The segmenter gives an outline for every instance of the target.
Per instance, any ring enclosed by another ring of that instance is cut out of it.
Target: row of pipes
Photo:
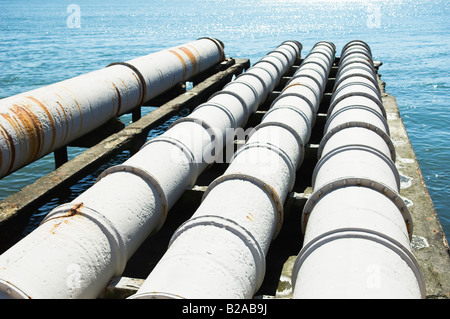
[[[351,41],[343,48],[323,138],[320,144],[318,162],[313,173],[313,193],[304,207],[302,218],[304,237],[303,247],[296,260],[292,274],[293,298],[423,298],[425,294],[425,284],[420,268],[411,250],[410,244],[413,228],[411,217],[405,204],[399,194],[400,188],[399,174],[395,166],[395,151],[389,136],[389,132],[370,49],[363,41]]]
[[[176,85],[224,60],[224,47],[221,41],[211,38],[202,38],[195,41],[127,61],[114,63],[105,68],[91,72],[47,86],[0,100],[0,178],[5,176],[67,144],[105,123],[112,118],[127,113]]]
[[[229,131],[241,128],[300,56],[302,45],[295,41],[285,41],[186,117],[177,121],[162,135],[149,141],[128,160],[103,172],[93,186],[71,202],[57,207],[49,213],[39,227],[0,256],[0,298],[96,298],[112,277],[121,275],[128,260],[145,239],[163,226],[167,213],[186,189],[193,185],[201,172],[219,156],[218,145],[225,145],[234,137]],[[400,196],[399,174],[395,167],[395,150],[389,136],[389,131],[369,47],[363,41],[351,41],[343,48],[324,133],[318,152],[319,160],[313,173],[313,193],[303,209],[302,220],[304,245],[297,258],[292,274],[293,298],[390,298],[423,298],[425,293],[423,276],[410,247],[412,224],[408,210]],[[176,230],[165,253],[133,298],[252,298],[262,283],[265,273],[265,260],[270,244],[280,230],[283,220],[283,204],[295,181],[296,172],[301,164],[335,56],[335,46],[329,42],[317,42],[243,146],[234,155],[226,172],[209,185],[197,210],[192,217]],[[210,48],[194,60],[220,61],[224,55],[218,40],[200,39],[189,47],[212,44],[217,49]],[[191,73],[185,64],[182,73]]]
[[[203,197],[201,204],[191,218],[179,227],[172,236],[169,248],[132,299],[151,298],[252,298],[262,283],[265,273],[265,261],[269,246],[280,230],[283,219],[283,203],[294,185],[296,172],[302,161],[305,145],[308,141],[333,61],[335,53],[335,46],[328,42],[319,42],[314,47],[259,124],[243,146],[235,153],[227,170],[209,185]]]
[[[244,126],[248,118],[266,98],[300,55],[302,47],[297,41],[285,41],[204,103],[198,106],[190,115],[175,122],[164,134],[150,140],[134,155],[122,164],[109,168],[102,173],[95,184],[71,202],[57,207],[48,214],[39,227],[0,256],[0,298],[97,298],[112,277],[121,275],[128,260],[146,238],[160,229],[164,223],[167,213],[186,189],[193,185],[199,174],[212,162],[219,152],[215,149],[217,144],[226,145],[234,136],[226,132]],[[214,40],[199,40],[196,44],[201,46],[212,44],[211,48],[198,57],[198,61],[220,61],[224,56]],[[159,68],[152,71],[163,77],[175,77],[175,72],[169,68],[163,72]],[[249,233],[238,227],[238,234],[253,239]],[[147,59],[149,64],[142,63],[148,69],[155,66],[151,59]],[[277,196],[274,189],[268,189],[267,193]],[[260,207],[258,203],[253,209],[256,214]],[[275,202],[281,210],[282,204],[279,200]],[[148,92],[159,85],[155,82]],[[182,73],[188,73],[188,63]],[[212,223],[223,220],[218,216]],[[176,53],[166,52],[171,58]],[[193,226],[189,223],[183,226],[188,228]],[[262,199],[266,205],[268,197]],[[92,91],[86,89],[87,95]],[[242,180],[244,184],[250,181]],[[208,55],[213,51],[213,56]]]

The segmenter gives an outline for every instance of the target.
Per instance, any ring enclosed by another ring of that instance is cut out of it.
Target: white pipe
[[[338,94],[341,87],[348,87],[348,97],[333,105],[325,130],[325,135],[319,148],[319,159],[313,174],[313,192],[304,207],[302,215],[302,225],[304,236],[303,246],[294,265],[292,274],[293,298],[423,298],[425,294],[425,285],[423,275],[410,247],[413,229],[412,220],[408,210],[399,193],[399,174],[394,164],[395,150],[389,137],[389,132],[381,111],[373,101],[365,96],[358,96],[359,91],[367,87],[362,85],[350,85],[340,81],[334,95]],[[352,59],[352,52],[359,56],[361,45],[350,46],[343,62],[347,59]],[[349,83],[354,79],[360,80],[357,71],[353,77],[348,77]],[[343,108],[338,105],[344,101],[348,102]],[[359,104],[352,105],[350,99]]]
[[[236,152],[230,165],[223,175],[210,184],[204,195],[202,203],[192,217],[174,233],[167,251],[133,298],[251,298],[260,286],[265,275],[265,257],[271,242],[280,230],[283,217],[283,203],[294,184],[296,170],[301,162],[304,144],[309,137],[312,120],[320,98],[311,95],[311,89],[306,85],[297,85],[295,93],[289,90],[284,90],[243,147]],[[321,85],[320,90],[326,83],[318,76]],[[281,97],[285,95],[289,96],[289,100]],[[309,66],[317,63],[308,62]],[[332,67],[329,63],[327,71]]]
[[[142,149],[121,165],[113,166],[102,173],[95,184],[70,203],[57,207],[49,214],[38,228],[0,256],[0,290],[3,296],[33,298],[96,298],[113,276],[120,276],[128,260],[145,238],[162,227],[167,213],[186,188],[193,185],[197,177],[215,158],[210,156],[218,144],[225,145],[226,140],[234,137],[225,131],[244,126],[248,117],[257,107],[267,93],[262,88],[274,87],[281,77],[281,73],[263,84],[254,74],[242,75],[193,111],[190,115],[175,122],[164,134],[147,142]],[[291,61],[279,61],[277,66],[283,71],[287,70],[297,57],[298,53],[291,44],[282,46],[285,52],[291,52]],[[273,63],[261,62],[260,67],[265,66],[273,70]]]
[[[47,86],[0,100],[0,178],[65,145],[105,123],[111,118],[127,112],[165,91],[180,82],[211,67],[224,59],[223,45],[217,39],[203,38],[196,41],[137,58],[123,63],[114,63],[107,67]]]

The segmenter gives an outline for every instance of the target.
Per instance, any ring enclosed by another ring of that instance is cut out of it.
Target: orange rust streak
[[[42,149],[42,138],[43,128],[41,123],[37,117],[30,110],[25,107],[17,105],[13,105],[11,109],[21,122],[26,132],[28,139],[30,148],[28,154],[27,161],[30,162],[37,158]]]
[[[198,68],[197,61],[194,54],[193,55],[192,51],[185,47],[180,47],[180,50],[184,52],[187,55],[191,62],[193,66],[194,72],[197,72],[197,66]]]
[[[8,166],[7,174],[8,174],[12,171],[15,160],[15,155],[16,151],[15,147],[14,140],[7,130],[5,130],[2,126],[2,135],[4,136],[5,140],[7,140],[9,145],[10,157],[9,168]],[[10,116],[9,114],[2,114],[3,117],[12,125],[14,130],[18,129],[16,127],[17,125]],[[16,130],[16,134],[17,134],[17,132]]]
[[[298,86],[304,86],[304,84],[300,83],[292,83],[294,84],[287,85],[283,90],[283,92],[289,88],[291,87]]]
[[[173,50],[169,50],[169,52],[170,52],[177,56],[177,57],[180,61],[182,64],[184,70],[183,73],[183,78],[185,77],[186,71],[186,64],[182,56],[177,52]]]
[[[51,125],[52,131],[52,139],[50,147],[50,150],[53,149],[54,144],[56,136],[56,128],[54,120],[51,114],[48,110],[47,108],[42,102],[31,96],[28,96],[27,98],[38,104],[44,111],[46,113]]]
[[[65,110],[61,103],[57,101],[57,103],[60,107],[62,109],[65,120],[66,130],[65,128],[65,133],[63,141],[66,141],[68,134],[69,130],[68,123],[68,118]]]
[[[70,217],[75,215],[81,213],[81,209],[84,205],[84,203],[78,203],[80,204],[76,204],[70,209],[68,214],[67,217]]]

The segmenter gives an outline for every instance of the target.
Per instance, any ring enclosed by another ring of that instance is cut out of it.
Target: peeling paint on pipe
[[[218,40],[210,38],[203,38],[196,41],[124,62],[114,63],[105,68],[37,89],[0,100],[0,177],[5,176],[65,145],[105,123],[111,118],[127,112],[192,76],[205,70],[224,59],[223,44]]]
[[[192,186],[198,176],[216,157],[211,155],[216,148],[216,141],[222,141],[222,145],[235,136],[225,134],[227,130],[242,127],[251,113],[255,111],[268,92],[264,92],[264,88],[273,87],[280,81],[281,74],[264,78],[271,80],[263,85],[256,73],[243,74],[193,111],[190,115],[177,121],[163,134],[149,141],[134,155],[122,164],[109,168],[102,173],[95,184],[71,202],[55,208],[46,218],[39,227],[0,256],[0,290],[3,296],[33,298],[96,298],[112,277],[121,275],[128,259],[147,237],[162,227],[168,212],[188,186]],[[291,61],[286,62],[276,59],[276,66],[283,71],[287,70],[299,54],[292,46],[286,44],[283,49],[291,54]],[[269,55],[260,65],[274,70],[273,64],[264,62],[272,60]],[[248,236],[244,231],[240,231],[241,236]]]
[[[252,298],[261,284],[265,273],[265,257],[271,242],[279,232],[283,219],[283,203],[294,184],[296,170],[301,162],[304,150],[304,144],[309,140],[311,125],[320,101],[319,93],[326,83],[318,73],[315,73],[320,86],[314,89],[313,84],[297,78],[295,84],[281,93],[245,145],[236,152],[226,172],[210,184],[198,209],[191,218],[174,233],[167,251],[133,298]],[[301,72],[302,66],[323,69],[324,60],[320,58],[321,53],[315,53],[314,49],[322,49],[323,42],[312,50],[307,63],[302,64],[297,72]],[[328,72],[331,68],[331,63],[327,63],[324,71]],[[334,50],[329,53],[334,56]]]
[[[332,100],[336,101],[343,88],[347,89],[347,94],[334,103],[329,113],[324,135],[319,148],[319,159],[313,174],[313,192],[304,207],[302,215],[302,227],[304,235],[303,247],[298,255],[292,271],[293,298],[425,298],[425,282],[419,266],[411,250],[410,243],[413,231],[412,220],[406,205],[399,194],[400,186],[399,174],[394,164],[395,158],[395,150],[389,137],[389,133],[382,108],[378,108],[382,97],[378,97],[370,81],[362,84],[359,70],[344,81],[338,81]],[[356,71],[355,63],[347,63],[347,59],[353,60],[353,55],[360,56],[363,50],[370,56],[370,49],[358,41],[354,44],[346,45],[342,53],[340,70],[343,75],[346,67]],[[366,64],[360,64],[361,69],[367,70]],[[360,95],[363,90],[366,94]]]

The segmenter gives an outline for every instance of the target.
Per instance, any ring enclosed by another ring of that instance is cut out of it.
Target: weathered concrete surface
[[[412,244],[413,251],[421,267],[426,283],[426,298],[450,298],[450,263],[449,246],[423,177],[421,170],[400,114],[396,99],[385,91],[385,83],[381,81],[379,75],[379,84],[382,91],[382,96],[383,104],[386,110],[391,138],[395,146],[397,156],[396,165],[401,177],[401,189],[400,194],[405,201],[412,217],[414,226]]]

